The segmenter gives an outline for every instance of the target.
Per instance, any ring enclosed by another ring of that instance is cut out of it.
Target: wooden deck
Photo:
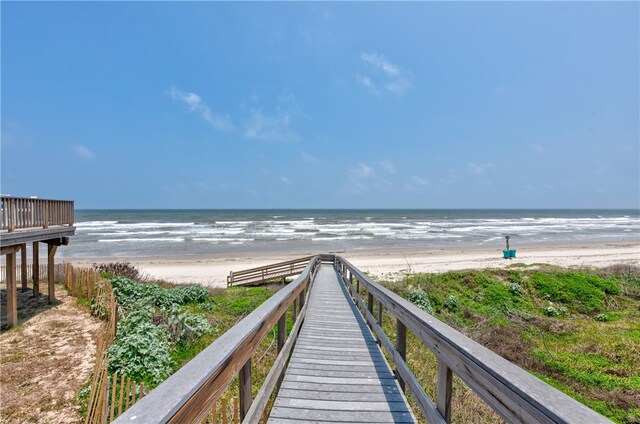
[[[310,294],[307,314],[268,421],[274,424],[307,421],[366,423],[416,423],[397,381],[390,369],[364,320],[352,301],[333,266],[321,265]]]

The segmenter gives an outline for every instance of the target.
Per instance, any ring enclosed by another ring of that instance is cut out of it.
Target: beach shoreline
[[[466,246],[427,248],[372,248],[359,250],[331,251],[344,257],[362,270],[380,278],[396,279],[408,272],[442,272],[467,269],[504,268],[516,264],[549,264],[567,267],[604,267],[616,264],[640,265],[640,241],[609,241],[548,244],[525,244],[511,246],[517,250],[517,258],[506,260],[502,258],[502,248],[494,246]],[[268,252],[258,251],[254,252],[232,252],[207,255],[195,255],[115,258],[64,258],[65,262],[80,266],[90,266],[95,263],[127,261],[136,266],[147,276],[176,283],[198,283],[211,287],[225,287],[228,272],[261,266],[304,256],[328,252],[310,251]]]

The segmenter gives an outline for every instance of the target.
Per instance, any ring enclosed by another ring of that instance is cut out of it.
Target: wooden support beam
[[[19,245],[1,246],[0,249],[0,253],[3,255],[15,254],[16,252],[20,250],[20,245],[18,244]]]
[[[21,245],[21,288],[23,292],[27,290],[27,250],[26,243]]]
[[[16,252],[7,255],[6,260],[6,274],[7,292],[6,296],[7,300],[7,328],[11,328],[17,325],[17,299],[16,276]]]
[[[397,319],[396,332],[396,349],[400,355],[402,359],[406,361],[406,326],[402,323],[400,319]],[[396,376],[400,385],[402,390],[405,391],[405,383],[402,379],[396,370]]]
[[[48,244],[48,264],[47,268],[48,280],[48,288],[49,304],[53,303],[56,299],[55,298],[55,263],[54,259],[57,248],[57,244]]]
[[[437,408],[447,423],[451,423],[451,408],[452,386],[452,370],[440,359],[438,359],[437,382]]]
[[[277,347],[277,352],[280,352],[285,343],[286,337],[286,313],[284,313],[280,319],[278,321],[277,328],[278,332]]]
[[[297,318],[298,309],[297,306],[297,299],[294,299],[292,311],[292,320],[295,324],[295,322]]]
[[[37,242],[33,242],[33,253],[32,251],[33,259],[32,277],[33,283],[33,296],[38,297],[40,293],[39,286],[40,275],[39,274],[39,242],[35,241]]]
[[[240,370],[239,375],[239,385],[240,421],[243,421],[251,405],[252,401],[252,394],[251,371],[251,357]]]

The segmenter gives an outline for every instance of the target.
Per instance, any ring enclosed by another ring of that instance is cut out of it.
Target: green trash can
[[[510,252],[510,258],[516,258],[516,250],[514,249],[512,249],[508,252]]]
[[[503,250],[503,258],[505,259],[509,259],[511,256],[511,252],[513,251],[509,250]]]

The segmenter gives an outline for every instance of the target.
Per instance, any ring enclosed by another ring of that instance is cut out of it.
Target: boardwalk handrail
[[[275,279],[299,274],[304,270],[308,262],[315,256],[307,256],[292,260],[281,262],[234,272],[232,271],[227,278],[227,287],[238,285],[259,283]]]
[[[13,232],[17,229],[40,228],[46,229],[50,226],[73,226],[74,222],[74,202],[66,200],[54,200],[34,198],[24,198],[8,196],[0,196],[1,205],[0,214],[0,230],[9,232]]]
[[[118,418],[115,423],[172,423],[201,422],[214,404],[239,372],[240,408],[241,419],[251,422],[257,422],[262,412],[255,407],[252,413],[251,356],[264,337],[277,322],[278,326],[278,357],[255,402],[263,409],[279,376],[273,369],[283,370],[293,342],[305,311],[305,296],[321,261],[320,255],[311,258],[302,272],[295,280],[279,291],[229,330]],[[294,319],[296,323],[286,343],[286,315],[288,308],[294,304]],[[296,320],[296,307],[300,308]]]
[[[363,273],[343,258],[336,256],[335,266],[380,342],[394,362],[399,380],[407,386],[428,422],[450,422],[451,414],[452,372],[471,388],[492,408],[508,422],[529,423],[610,423],[611,421],[462,334],[389,290],[372,281]],[[430,399],[405,362],[406,356],[406,332],[407,328],[435,354],[438,360],[437,398],[435,403]],[[382,328],[383,306],[397,319],[396,345],[394,346]],[[361,287],[367,291],[367,305],[360,295]],[[374,298],[378,305],[377,317],[374,317]]]

